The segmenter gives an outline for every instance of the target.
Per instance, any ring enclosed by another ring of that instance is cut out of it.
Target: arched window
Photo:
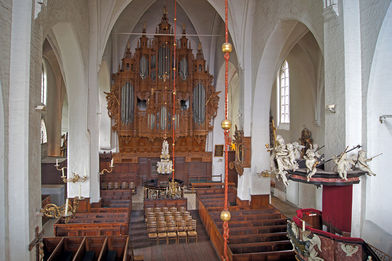
[[[47,74],[45,62],[44,60],[42,64],[41,82],[41,103],[45,105],[46,105],[47,101]]]
[[[290,99],[289,76],[289,67],[287,61],[285,60],[282,65],[278,73],[277,80],[277,93],[278,115],[279,125],[281,125],[281,127],[287,127],[290,122]]]
[[[40,135],[41,137],[40,138],[41,144],[47,143],[47,133],[45,121],[42,118],[41,120],[41,132],[40,130],[41,135]]]

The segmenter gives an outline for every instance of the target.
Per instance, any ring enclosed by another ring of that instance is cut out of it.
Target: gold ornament
[[[232,47],[231,43],[223,43],[222,46],[222,52],[227,53],[231,53],[232,51]]]
[[[222,129],[227,130],[229,130],[231,127],[231,121],[229,120],[223,120],[221,123],[221,125]]]
[[[221,220],[224,221],[229,221],[231,218],[231,213],[227,210],[223,210],[220,215]]]

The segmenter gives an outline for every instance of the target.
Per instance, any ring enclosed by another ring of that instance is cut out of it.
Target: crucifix
[[[41,255],[43,259],[43,249],[41,244],[42,242],[44,231],[39,232],[39,228],[40,227],[36,226],[35,231],[35,238],[30,242],[29,247],[29,251],[31,251],[35,246],[36,248],[36,261],[40,261],[41,259],[40,257]]]

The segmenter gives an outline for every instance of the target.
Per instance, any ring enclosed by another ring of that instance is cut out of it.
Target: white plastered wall
[[[389,204],[392,200],[392,193],[389,186],[392,182],[389,160],[392,156],[391,148],[392,146],[392,119],[386,119],[384,123],[380,123],[379,118],[382,115],[392,115],[392,90],[390,87],[390,73],[392,69],[391,61],[392,57],[391,43],[392,39],[392,6],[390,6],[386,14],[379,33],[371,66],[367,102],[367,139],[368,157],[381,153],[384,154],[371,162],[372,169],[378,176],[366,178],[366,201],[365,220],[362,229],[362,237],[388,254],[392,256],[392,223],[390,219],[392,213],[392,209]]]
[[[110,92],[110,70],[107,65],[106,61],[103,61],[100,67],[100,70],[98,75],[99,91],[99,103],[100,107],[99,116],[99,144],[100,150],[107,150],[111,149],[111,120],[108,114],[107,105],[106,95],[104,92]]]
[[[67,91],[68,99],[69,131],[68,148],[68,166],[67,171],[69,179],[75,173],[82,176],[86,175],[89,176],[90,170],[89,165],[90,159],[89,140],[89,136],[87,132],[87,123],[88,99],[87,80],[84,75],[85,70],[80,47],[72,25],[69,23],[58,23],[53,28],[53,32],[56,38],[59,48],[60,57],[63,64],[63,69],[65,76],[65,82]],[[79,196],[79,190],[82,197],[90,197],[89,179],[84,183],[67,183],[68,197],[74,197]]]

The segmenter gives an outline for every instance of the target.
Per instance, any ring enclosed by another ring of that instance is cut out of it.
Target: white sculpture
[[[296,171],[299,166],[296,160],[300,158],[300,150],[304,147],[295,142],[292,144],[286,144],[282,136],[278,135],[276,138],[276,146],[273,148],[269,148],[267,145],[267,151],[271,152],[270,161],[271,172],[275,173],[276,175],[280,177],[283,182],[285,186],[288,186],[288,182],[287,177],[288,171]]]
[[[168,174],[172,173],[173,169],[172,161],[170,159],[169,149],[167,140],[164,140],[162,144],[162,148],[161,155],[160,154],[161,161],[159,162],[157,162],[157,172],[161,174]]]
[[[320,157],[321,157],[317,151],[318,150],[318,146],[316,143],[314,146],[311,144],[310,143],[310,148],[307,150],[305,156],[304,154],[305,163],[307,170],[308,175],[307,176],[307,180],[309,183],[310,178],[316,173],[317,169],[317,165],[319,162]]]
[[[366,151],[362,150],[359,150],[358,153],[357,159],[355,163],[355,167],[363,171],[366,171],[370,177],[370,175],[371,175],[375,176],[376,174],[375,173],[371,171],[370,167],[368,166],[368,162],[372,161],[374,157],[370,158],[366,158]],[[376,157],[380,155],[382,155],[381,154],[374,156]]]
[[[324,259],[319,257],[318,258],[318,253],[316,249],[316,245],[319,250],[321,253],[321,239],[317,235],[312,233],[309,231],[305,231],[303,234],[303,239],[304,241],[308,241],[310,244],[308,248],[309,255],[308,260],[311,261],[324,261]],[[313,236],[312,238],[308,237],[312,234],[313,234]]]
[[[352,158],[348,157],[347,156],[347,151],[346,153],[347,147],[344,152],[338,156],[334,156],[333,160],[336,165],[338,174],[339,174],[340,178],[347,180],[347,171],[350,171],[353,165],[355,165],[355,164]]]

